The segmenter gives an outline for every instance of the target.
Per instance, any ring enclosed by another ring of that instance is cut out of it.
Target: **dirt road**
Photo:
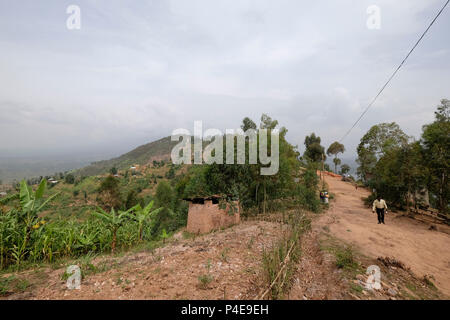
[[[362,197],[366,197],[370,193],[366,190],[360,188],[356,189],[350,184],[333,177],[325,177],[331,192],[335,197],[331,204],[330,210],[321,218],[323,224],[328,225],[332,234],[336,237],[354,246],[366,256],[375,258],[380,257],[393,257],[407,265],[419,277],[426,275],[432,275],[436,286],[446,295],[450,295],[450,235],[441,231],[447,231],[449,226],[439,225],[437,231],[428,229],[430,225],[404,216],[399,213],[388,213],[385,218],[386,224],[377,225],[377,218],[368,207],[363,204]]]

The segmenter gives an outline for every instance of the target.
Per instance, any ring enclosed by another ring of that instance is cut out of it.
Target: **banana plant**
[[[86,249],[95,251],[97,248],[95,244],[95,241],[99,232],[100,231],[94,231],[96,232],[89,233],[85,233],[81,232],[77,238],[78,242],[75,246],[78,249]]]
[[[51,201],[57,196],[59,195],[59,192],[51,196],[45,200],[43,198],[45,191],[47,188],[47,182],[44,178],[40,183],[38,187],[34,193],[29,185],[24,181],[26,180],[21,180],[19,193],[12,195],[1,200],[1,204],[5,204],[15,199],[19,199],[19,206],[18,210],[25,222],[30,222],[27,220],[32,220],[37,217],[38,213]]]
[[[47,181],[43,179],[34,193],[32,187],[28,186],[25,180],[21,180],[19,193],[8,197],[6,199],[2,199],[2,205],[13,200],[18,199],[19,201],[19,207],[12,210],[13,214],[17,214],[19,224],[23,225],[25,233],[22,245],[18,251],[19,253],[16,258],[20,258],[21,251],[24,251],[28,244],[33,227],[37,225],[42,226],[39,223],[38,213],[51,201],[60,194],[58,192],[44,200],[44,194],[47,187]]]
[[[160,211],[164,209],[165,208],[159,208],[152,211],[151,210],[153,207],[154,201],[151,201],[148,205],[143,208],[138,204],[136,207],[133,218],[138,222],[138,235],[139,241],[142,241],[143,235],[143,231],[144,223],[150,218],[154,218]]]
[[[104,210],[98,206],[97,210],[90,213],[105,223],[105,226],[111,231],[112,235],[111,249],[111,253],[114,253],[115,251],[117,240],[117,232],[120,227],[125,223],[128,218],[130,218],[130,213],[135,210],[136,210],[137,206],[135,206],[130,209],[126,211],[120,211],[116,212],[114,208],[112,208],[109,214]]]

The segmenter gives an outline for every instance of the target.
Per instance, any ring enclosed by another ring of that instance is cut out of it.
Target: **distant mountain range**
[[[90,161],[86,158],[81,157],[79,158],[74,157],[70,158],[66,157],[52,157],[45,156],[41,157],[0,157],[0,179],[2,183],[9,183],[15,180],[19,181],[19,180],[42,176],[50,176],[56,173],[80,168],[89,164],[92,159]]]

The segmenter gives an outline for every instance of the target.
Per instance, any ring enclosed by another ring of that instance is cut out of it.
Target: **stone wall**
[[[206,233],[240,223],[240,215],[238,202],[236,205],[237,212],[230,214],[225,210],[220,209],[218,204],[213,204],[211,200],[205,200],[203,204],[199,204],[190,202],[188,216],[187,231],[193,233]]]

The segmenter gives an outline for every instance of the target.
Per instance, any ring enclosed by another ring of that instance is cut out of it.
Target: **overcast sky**
[[[172,130],[182,127],[193,130],[193,120],[203,120],[205,129],[211,127],[223,130],[239,127],[242,118],[249,116],[258,122],[262,112],[267,113],[289,129],[288,139],[303,151],[304,136],[313,132],[321,136],[325,147],[345,133],[407,53],[446,0],[370,0],[310,1],[286,0],[222,1],[216,0],[142,1],[94,0],[14,1],[0,0],[0,156],[83,153],[120,154],[140,145],[171,134]],[[441,98],[450,98],[450,8],[446,9],[400,72],[366,116],[344,142],[348,151],[344,157],[353,156],[359,139],[373,124],[395,121],[410,135],[419,137],[422,125],[433,120],[433,113]],[[81,8],[81,30],[70,30],[66,28],[67,8],[72,3]],[[378,5],[381,10],[381,30],[368,29],[366,8],[370,5]]]

